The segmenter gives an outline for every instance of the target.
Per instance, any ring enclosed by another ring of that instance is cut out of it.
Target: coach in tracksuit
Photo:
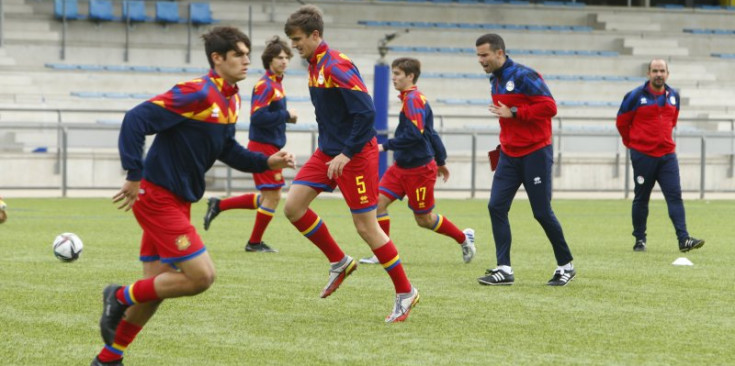
[[[677,123],[680,99],[678,93],[665,83],[669,75],[668,66],[664,60],[654,59],[649,63],[648,70],[649,81],[625,95],[617,116],[616,124],[624,145],[629,148],[635,179],[635,195],[632,207],[633,235],[636,239],[634,251],[646,251],[646,227],[650,194],[657,180],[667,202],[669,215],[676,231],[680,251],[684,252],[701,247],[705,241],[688,236],[686,227],[685,212],[681,195],[680,177],[678,161],[675,151],[676,145],[672,138],[672,131]]]
[[[499,117],[501,150],[499,161],[492,184],[489,209],[496,249],[497,268],[488,270],[478,281],[484,285],[510,285],[515,281],[510,259],[511,235],[508,213],[517,190],[522,183],[529,198],[535,219],[540,223],[552,245],[558,266],[548,284],[552,286],[564,286],[577,275],[572,263],[573,258],[563,234],[562,228],[551,207],[552,171],[551,119],[557,112],[555,101],[541,76],[532,69],[514,62],[506,55],[504,40],[498,34],[487,34],[478,38],[476,42],[478,61],[486,72],[491,74],[490,79],[493,101],[489,107],[490,112]]]

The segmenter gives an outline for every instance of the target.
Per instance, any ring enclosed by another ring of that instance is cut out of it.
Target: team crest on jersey
[[[645,181],[644,177],[642,176],[637,176],[636,178],[636,182],[639,184],[643,184]]]
[[[511,80],[506,83],[505,87],[507,91],[513,91],[515,87],[515,85],[513,81]]]
[[[274,175],[274,179],[277,180],[281,180],[283,177],[281,173],[277,173]]]
[[[185,235],[181,235],[176,239],[176,243],[177,247],[180,251],[183,251],[187,249],[191,244],[187,236]]]
[[[670,104],[675,105],[676,105],[676,100],[674,96],[673,95],[669,97]]]
[[[220,110],[216,105],[212,108],[211,118],[219,118]]]
[[[647,104],[647,99],[645,97],[641,97],[640,102],[642,104]]]
[[[320,85],[324,84],[325,80],[324,73],[323,75],[323,70],[324,69],[320,70],[318,77],[317,84]]]

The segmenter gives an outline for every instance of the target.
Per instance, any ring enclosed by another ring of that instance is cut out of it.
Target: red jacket
[[[672,132],[677,123],[680,99],[678,93],[667,85],[663,93],[655,95],[649,86],[649,81],[628,93],[624,98],[617,116],[616,125],[625,146],[647,155],[655,157],[660,157],[674,152],[676,146],[672,137]]]
[[[533,70],[523,65],[515,63],[508,57],[504,65],[493,73],[491,78],[492,94],[493,103],[497,105],[501,102],[509,107],[518,107],[516,118],[500,118],[500,138],[501,148],[504,153],[512,157],[519,157],[524,156],[551,144],[552,129],[551,124],[551,118],[557,114],[556,104],[548,88],[540,74]]]

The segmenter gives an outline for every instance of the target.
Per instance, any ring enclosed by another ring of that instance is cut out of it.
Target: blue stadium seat
[[[86,17],[78,13],[78,0],[54,0],[54,18],[59,19],[65,18],[69,20],[83,19]]]
[[[212,24],[216,22],[212,17],[211,11],[209,3],[189,3],[189,15],[191,23],[195,25],[199,25]]]
[[[145,22],[153,20],[146,15],[145,2],[142,0],[124,0],[122,8],[122,19],[126,20],[128,16],[131,22]]]
[[[181,21],[179,15],[178,2],[158,1],[156,4],[156,10],[155,21],[159,23],[165,24],[172,23],[180,23]]]
[[[111,0],[90,0],[89,5],[89,19],[93,21],[99,22],[106,21],[114,21],[121,19],[116,17],[113,14],[113,5]]]

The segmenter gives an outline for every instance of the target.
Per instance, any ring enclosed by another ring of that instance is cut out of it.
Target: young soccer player
[[[287,109],[286,97],[282,84],[284,73],[292,56],[292,52],[287,44],[277,36],[268,41],[261,57],[266,73],[255,85],[252,92],[250,115],[250,125],[248,149],[270,155],[282,149],[286,142],[286,123],[296,123],[297,117],[295,111]],[[278,252],[262,241],[263,235],[273,217],[281,197],[281,190],[285,183],[281,170],[269,170],[261,173],[253,173],[253,179],[260,194],[251,193],[220,200],[214,197],[208,199],[208,208],[204,217],[204,229],[208,230],[212,221],[220,212],[232,209],[257,209],[255,221],[250,238],[245,246],[246,252]]]
[[[438,174],[446,182],[449,177],[449,171],[446,165],[446,150],[439,136],[433,128],[433,113],[425,97],[417,88],[416,84],[421,72],[419,60],[412,58],[399,58],[392,62],[392,80],[394,88],[399,91],[402,107],[394,137],[378,147],[382,150],[393,150],[395,163],[385,172],[380,182],[377,215],[379,223],[386,235],[390,235],[390,217],[386,208],[397,199],[402,200],[404,196],[408,196],[408,205],[413,210],[415,220],[419,226],[453,238],[461,246],[464,262],[469,264],[475,254],[474,230],[469,228],[461,231],[447,218],[442,215],[434,213],[434,188]],[[360,259],[360,263],[377,263],[377,257]]]
[[[330,234],[325,223],[308,205],[323,191],[331,191],[338,186],[352,214],[353,221],[360,236],[370,247],[392,279],[396,294],[394,309],[386,318],[386,322],[404,321],[413,307],[419,300],[418,290],[412,286],[406,275],[395,245],[380,228],[375,213],[378,197],[378,149],[374,127],[374,106],[357,68],[347,56],[329,47],[322,39],[324,25],[320,9],[307,4],[291,15],[285,24],[285,32],[302,58],[309,62],[309,88],[319,128],[318,149],[298,172],[289,191],[284,210],[287,217],[296,228],[322,251],[331,264],[328,282],[320,296],[325,298],[332,294],[355,269],[357,264],[353,258],[345,254]]]
[[[236,83],[246,77],[249,63],[250,39],[234,27],[217,27],[202,36],[211,71],[200,78],[178,84],[167,92],[137,106],[126,113],[121,128],[119,142],[120,157],[127,176],[121,190],[112,197],[119,209],[132,210],[143,232],[139,259],[143,262],[144,278],[126,286],[110,285],[103,290],[103,311],[100,321],[100,330],[105,345],[92,362],[92,366],[107,365],[122,365],[123,352],[154,314],[163,299],[197,295],[207,290],[215,279],[214,265],[194,227],[190,224],[190,205],[201,198],[205,189],[205,173],[217,159],[241,171],[257,172],[294,166],[293,156],[286,152],[278,152],[270,156],[245,150],[234,138],[240,100]],[[157,134],[144,160],[142,155],[146,135]]]

